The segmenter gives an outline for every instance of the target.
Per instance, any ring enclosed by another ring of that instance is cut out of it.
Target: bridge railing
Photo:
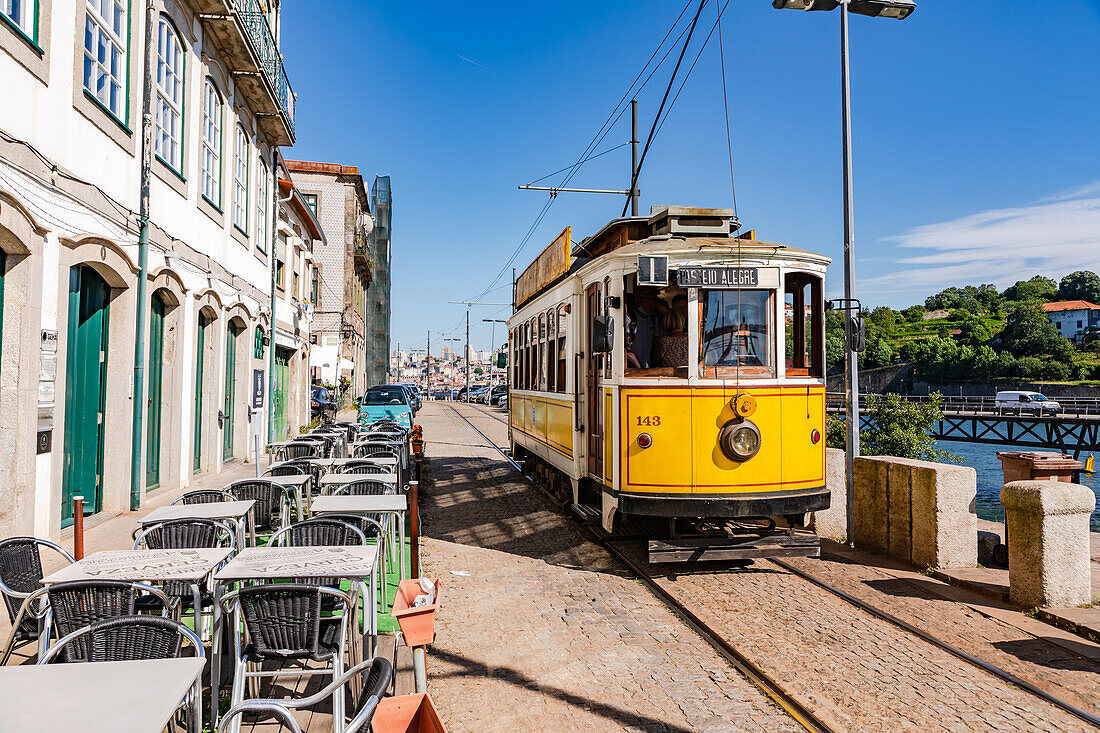
[[[996,405],[995,396],[942,396],[941,407],[945,414],[998,414],[1002,412]],[[1053,399],[1059,403],[1061,408],[1057,415],[1065,417],[1076,417],[1100,415],[1100,397],[1058,397]],[[844,407],[844,393],[826,393],[827,406],[835,410]],[[931,398],[927,396],[904,396],[905,400],[921,403],[931,402]],[[861,394],[859,403],[861,411],[866,408],[868,394]],[[1030,414],[1025,410],[1024,415]]]

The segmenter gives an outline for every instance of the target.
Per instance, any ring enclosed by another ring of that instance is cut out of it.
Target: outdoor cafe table
[[[363,640],[372,655],[375,647],[376,629],[378,547],[371,545],[358,546],[325,546],[246,548],[215,574],[214,610],[215,618],[212,648],[212,670],[219,679],[212,682],[212,716],[217,716],[217,688],[220,682],[219,652],[222,627],[220,601],[227,584],[239,581],[267,581],[306,578],[339,578],[355,581],[362,585],[364,577],[369,580],[367,624],[364,629]]]
[[[193,720],[198,721],[201,704],[201,674],[205,660],[196,656],[172,659],[12,666],[0,667],[0,731],[18,733],[37,731],[80,731],[84,733],[160,733],[168,723],[181,700],[193,687],[192,706]]]
[[[405,526],[404,515],[408,507],[408,497],[403,494],[388,494],[384,495],[357,496],[339,495],[322,495],[315,498],[312,507],[313,512],[318,516],[328,513],[351,514],[392,514],[398,527],[400,540],[398,556],[399,572],[399,579],[405,579],[404,568]]]
[[[141,519],[142,526],[147,527],[161,522],[178,519],[208,519],[218,521],[230,521],[235,525],[238,549],[245,547],[245,527],[249,524],[245,520],[254,503],[254,499],[241,501],[217,502],[194,504],[174,504],[157,508]]]
[[[193,593],[195,633],[200,634],[202,605],[201,595],[202,585],[232,552],[231,548],[200,548],[196,549],[158,549],[103,551],[94,553],[43,578],[43,585],[71,581],[103,579],[133,582],[150,581],[158,582],[177,581],[189,584]]]

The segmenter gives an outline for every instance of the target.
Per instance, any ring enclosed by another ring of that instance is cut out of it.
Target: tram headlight
[[[745,462],[757,454],[761,444],[761,434],[756,425],[749,420],[732,421],[723,426],[719,435],[719,445],[724,455],[732,461]]]

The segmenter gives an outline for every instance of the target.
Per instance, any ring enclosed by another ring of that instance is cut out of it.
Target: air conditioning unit
[[[649,221],[654,235],[667,235],[692,236],[707,235],[711,236],[728,237],[741,226],[732,209],[712,209],[678,206],[652,206]]]

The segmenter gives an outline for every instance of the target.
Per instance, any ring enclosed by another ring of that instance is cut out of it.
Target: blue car
[[[358,420],[358,424],[364,427],[379,420],[388,419],[392,420],[402,427],[411,430],[412,426],[412,410],[406,390],[402,386],[392,385],[369,388],[360,401]]]

